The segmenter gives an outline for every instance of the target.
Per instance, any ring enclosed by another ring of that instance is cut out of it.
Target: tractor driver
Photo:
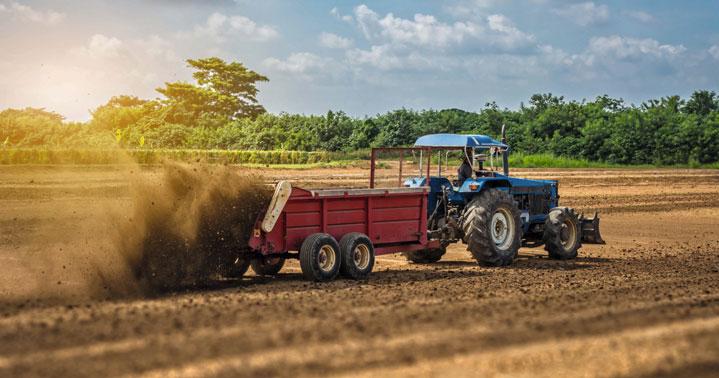
[[[461,187],[465,180],[472,178],[473,171],[471,161],[472,156],[472,152],[471,148],[466,148],[464,152],[463,160],[461,164],[458,169],[458,182]]]

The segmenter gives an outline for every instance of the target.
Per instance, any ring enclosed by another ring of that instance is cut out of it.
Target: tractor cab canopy
[[[414,145],[416,147],[452,148],[476,148],[480,149],[487,148],[497,148],[501,150],[505,150],[509,147],[505,144],[495,140],[488,136],[479,134],[473,135],[449,134],[429,134],[421,137],[417,139]]]
[[[375,188],[375,175],[376,161],[380,152],[388,152],[399,156],[399,174],[397,186],[404,186],[403,173],[403,163],[405,154],[409,153],[414,157],[415,152],[419,154],[418,166],[419,176],[429,178],[433,154],[436,164],[438,177],[443,177],[443,171],[453,170],[449,166],[450,151],[460,151],[471,163],[478,176],[495,176],[494,165],[495,159],[499,164],[499,158],[504,152],[509,150],[509,146],[486,135],[440,134],[430,134],[418,138],[412,147],[388,147],[372,148],[370,168],[370,188]],[[491,170],[485,170],[482,163],[489,159]]]

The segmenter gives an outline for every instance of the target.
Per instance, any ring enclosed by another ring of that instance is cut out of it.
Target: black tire
[[[374,248],[369,238],[365,235],[361,233],[350,233],[343,236],[339,243],[341,256],[341,261],[340,274],[344,277],[355,279],[364,279],[370,274],[373,268],[375,260]]]
[[[256,275],[261,276],[273,276],[277,275],[282,268],[285,262],[285,258],[279,257],[266,256],[252,259],[251,264],[252,269]]]
[[[545,244],[545,250],[547,250],[550,258],[563,260],[577,258],[578,250],[581,246],[581,231],[579,218],[575,211],[571,208],[563,207],[558,207],[550,210],[545,225],[543,240]]]
[[[302,244],[300,251],[300,266],[303,274],[306,279],[314,281],[329,281],[333,279],[338,275],[341,264],[341,257],[339,245],[333,237],[327,234],[321,233],[315,233],[306,238]],[[324,261],[322,258],[323,254],[325,257]]]
[[[408,261],[419,264],[424,264],[435,263],[441,260],[442,256],[446,253],[446,248],[435,248],[431,249],[427,249],[419,250],[414,251],[402,252],[402,254]]]
[[[251,263],[249,258],[238,258],[234,263],[226,268],[225,276],[232,278],[242,278],[249,268]]]
[[[521,225],[520,212],[515,203],[512,196],[507,192],[499,189],[487,189],[474,198],[464,210],[462,226],[464,234],[463,240],[473,257],[482,265],[495,266],[503,266],[511,264],[515,258],[521,245]],[[494,231],[492,227],[494,214],[498,214],[496,222]],[[506,235],[502,236],[502,224],[506,227]],[[500,243],[495,242],[495,237],[500,238]]]

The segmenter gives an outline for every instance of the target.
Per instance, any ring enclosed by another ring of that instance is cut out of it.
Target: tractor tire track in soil
[[[560,179],[561,202],[586,213],[603,210],[602,233],[608,245],[585,245],[575,261],[550,261],[542,248],[522,249],[516,263],[506,268],[478,268],[462,245],[452,246],[439,264],[408,264],[399,254],[378,258],[374,273],[365,281],[339,280],[323,284],[303,282],[297,262],[290,261],[277,279],[249,276],[239,281],[218,281],[209,288],[155,297],[98,298],[66,297],[59,301],[35,299],[33,287],[15,290],[18,281],[8,281],[14,269],[56,252],[32,235],[74,235],[81,245],[90,236],[77,233],[76,224],[110,205],[131,205],[119,168],[76,167],[57,172],[49,167],[0,167],[0,228],[0,261],[4,267],[0,297],[0,376],[194,376],[203,375],[238,376],[276,375],[280,376],[517,375],[670,376],[674,375],[713,376],[719,367],[719,207],[719,172],[702,170],[517,170],[517,175]],[[260,174],[270,181],[282,177],[300,185],[322,186],[322,177],[334,174],[333,186],[361,186],[368,171],[351,167],[339,177],[333,168],[296,171],[255,170],[229,167],[245,174]],[[140,172],[151,180],[162,176],[159,169],[146,167]],[[79,284],[67,277],[57,288],[71,290]],[[24,277],[32,282],[43,277]]]

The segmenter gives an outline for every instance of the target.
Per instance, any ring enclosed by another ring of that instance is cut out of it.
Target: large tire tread
[[[375,261],[374,248],[369,237],[361,233],[354,232],[346,234],[342,237],[339,243],[341,259],[340,274],[343,277],[354,279],[365,279],[372,271]],[[368,265],[365,269],[359,269],[354,263],[353,256],[354,248],[359,243],[363,243],[368,247],[370,255]]]
[[[463,240],[471,254],[479,264],[490,266],[503,266],[511,264],[516,257],[519,248],[521,244],[521,224],[520,213],[511,195],[505,191],[496,189],[487,189],[469,203],[465,210],[462,225],[464,235]],[[515,233],[511,245],[504,251],[500,250],[493,242],[490,233],[490,222],[495,210],[500,207],[505,207],[510,211],[515,224]]]
[[[553,259],[564,260],[577,258],[578,250],[581,246],[581,229],[578,216],[573,208],[565,207],[558,207],[550,210],[545,225],[545,229],[543,237],[543,241],[545,245],[545,250],[548,251],[549,257]],[[574,245],[570,246],[563,246],[561,240],[561,227],[567,218],[573,220],[576,230],[576,241]]]
[[[300,265],[304,278],[311,281],[329,281],[335,278],[339,273],[341,262],[341,253],[337,241],[330,235],[322,233],[318,233],[308,236],[304,241],[300,249]],[[335,250],[337,262],[337,268],[328,273],[322,272],[319,268],[315,266],[316,260],[315,251],[323,244],[330,244]]]

